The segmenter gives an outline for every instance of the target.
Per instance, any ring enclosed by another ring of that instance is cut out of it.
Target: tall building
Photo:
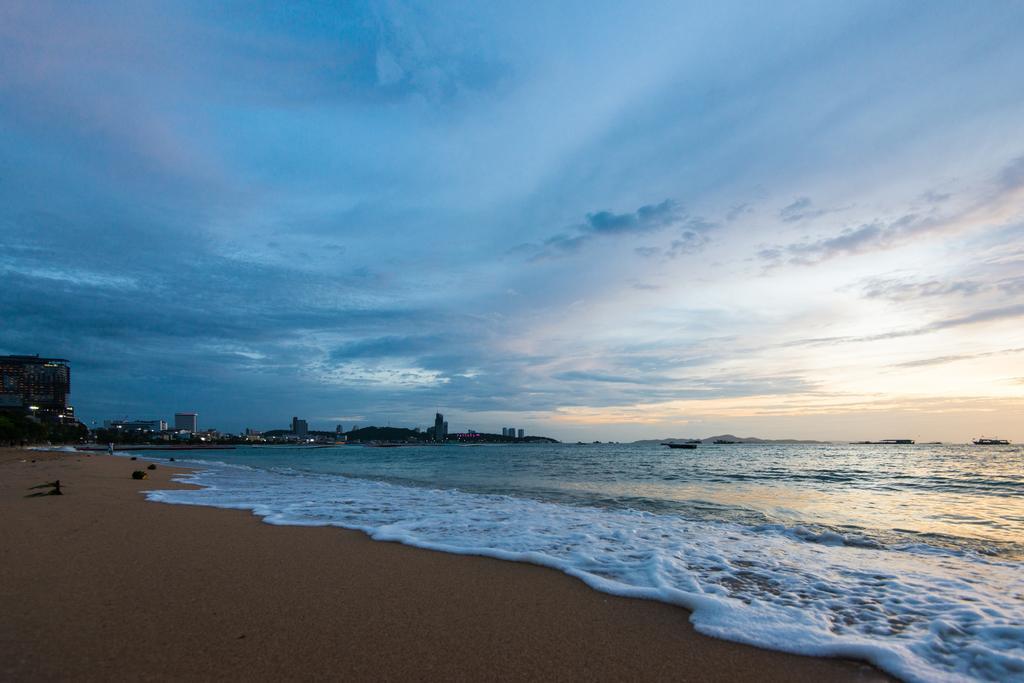
[[[436,413],[435,418],[433,432],[434,441],[443,441],[447,435],[447,423],[445,422],[441,413]]]
[[[523,428],[519,428],[518,431],[517,438],[522,440],[525,436],[525,431]]]
[[[511,438],[515,438],[515,433],[516,435],[515,428],[513,427],[508,427],[507,430],[507,436]]]
[[[308,432],[308,424],[306,420],[300,419],[297,417],[293,417],[291,430],[296,436],[303,437],[307,436]]]
[[[502,435],[503,437],[507,437],[508,435],[508,431],[507,427],[503,427],[502,430]]]
[[[0,356],[0,410],[23,412],[44,420],[62,422],[74,422],[74,409],[67,404],[70,391],[70,371],[69,360],[22,355]]]
[[[193,412],[174,413],[174,424],[175,430],[182,430],[194,433],[198,432],[198,414]]]

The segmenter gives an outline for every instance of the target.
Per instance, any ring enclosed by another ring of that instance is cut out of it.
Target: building
[[[166,421],[160,420],[118,420],[104,420],[104,427],[107,429],[114,429],[129,432],[135,431],[152,432],[161,432],[166,431],[168,426]]]
[[[515,438],[516,432],[515,428],[513,427],[508,427],[507,430],[507,436],[510,438]]]
[[[518,431],[517,438],[522,440],[525,436],[525,431],[523,428],[519,428]]]
[[[306,420],[300,419],[297,417],[293,417],[292,422],[291,430],[294,435],[300,437],[306,437],[308,433],[308,424]]]
[[[68,404],[70,389],[70,364],[66,359],[42,358],[37,355],[10,355],[0,357],[0,410],[20,412],[42,420],[71,423],[75,422],[74,411]]]
[[[445,422],[441,413],[436,413],[433,430],[433,437],[435,441],[444,441],[447,436],[447,422]]]
[[[502,435],[503,437],[507,437],[508,435],[508,429],[507,427],[503,427],[502,430]]]
[[[198,413],[192,412],[174,413],[174,430],[185,431],[192,433],[198,432]]]

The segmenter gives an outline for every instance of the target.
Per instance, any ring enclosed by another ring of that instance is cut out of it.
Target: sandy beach
[[[885,680],[885,675],[862,663],[787,655],[718,640],[695,633],[685,610],[665,604],[607,596],[555,570],[477,557],[456,556],[371,540],[361,533],[335,528],[282,527],[265,524],[248,512],[150,503],[139,492],[182,485],[170,481],[175,470],[159,464],[146,481],[131,480],[131,472],[147,465],[123,457],[1,449],[0,454],[0,680],[180,680],[184,679],[333,680],[807,680],[854,681]],[[29,497],[30,487],[60,478],[65,495]]]

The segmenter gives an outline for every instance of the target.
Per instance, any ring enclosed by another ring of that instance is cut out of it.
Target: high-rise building
[[[519,428],[518,431],[517,438],[522,440],[525,436],[525,431],[523,428]]]
[[[194,412],[175,413],[174,422],[175,430],[182,430],[194,433],[198,432],[198,414]]]
[[[443,441],[447,433],[446,424],[441,413],[437,412],[435,416],[433,435],[435,441]]]
[[[449,432],[449,426],[447,421],[442,422],[442,440],[446,440]]]
[[[515,433],[516,435],[515,428],[513,427],[508,427],[507,430],[507,436],[510,438],[515,438]]]
[[[502,435],[503,437],[507,437],[508,435],[508,429],[507,427],[503,427],[502,430]]]
[[[308,432],[308,424],[306,420],[300,419],[297,417],[293,417],[291,430],[296,436],[303,437],[307,436]]]
[[[53,358],[42,358],[37,355],[10,355],[0,357],[0,410],[23,412],[41,419],[60,422],[74,422],[74,409],[67,404],[70,391],[70,371],[69,360]]]

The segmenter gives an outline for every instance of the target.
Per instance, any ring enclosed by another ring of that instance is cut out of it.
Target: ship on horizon
[[[981,437],[972,441],[973,445],[1010,445],[1010,441],[1005,439]]]

